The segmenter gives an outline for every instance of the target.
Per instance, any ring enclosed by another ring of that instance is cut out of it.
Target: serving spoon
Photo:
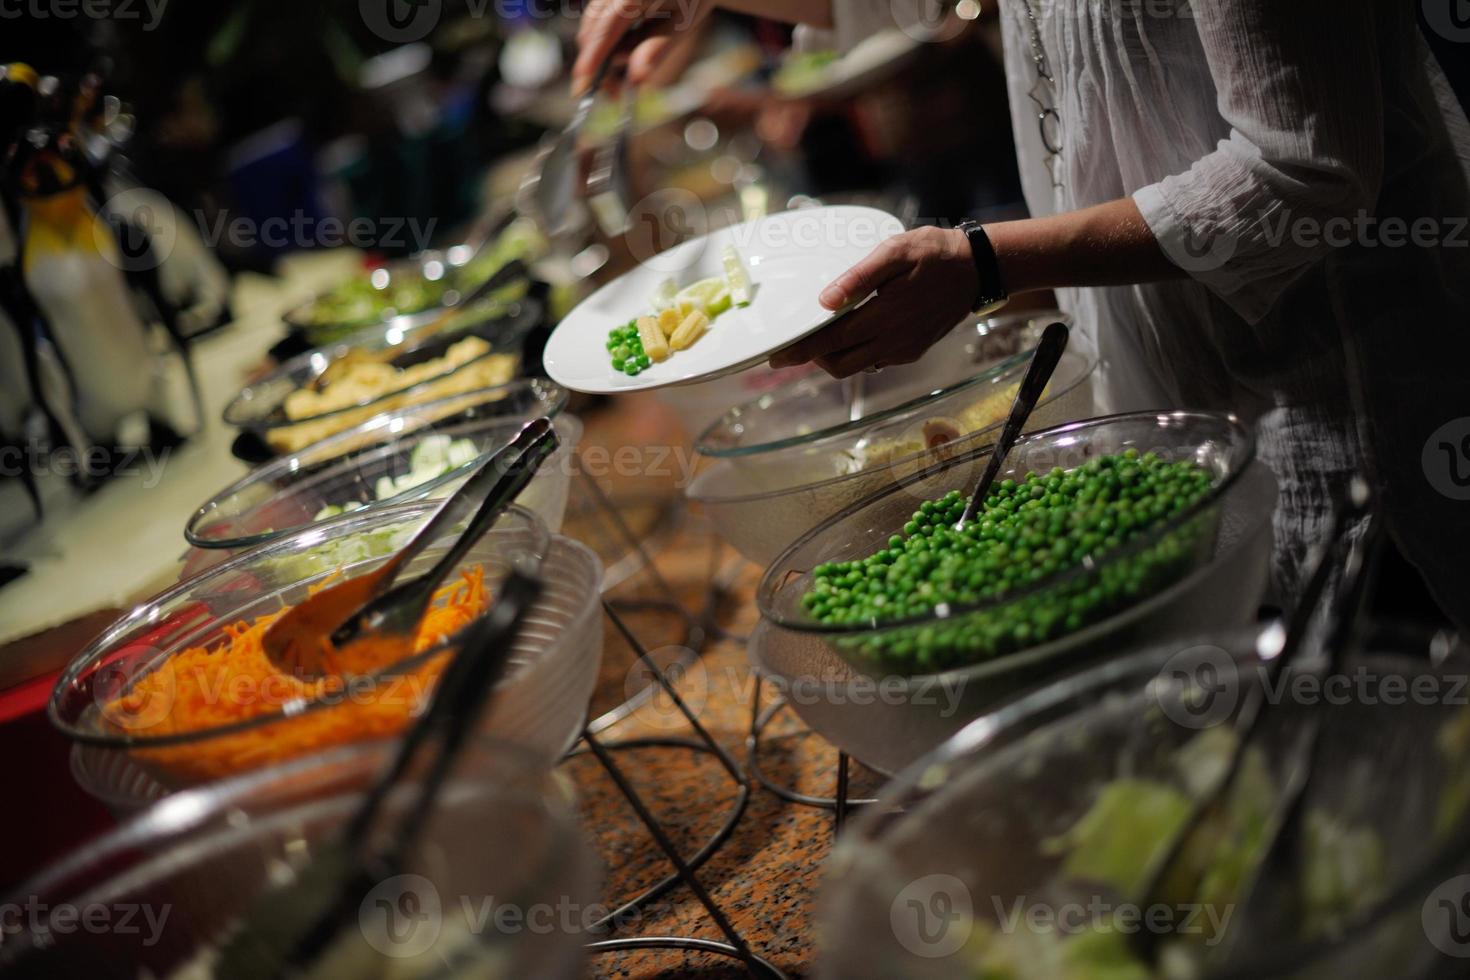
[[[261,639],[266,655],[275,668],[309,680],[333,673],[330,661],[334,653],[368,637],[412,649],[412,633],[442,580],[527,485],[544,459],[560,445],[550,419],[543,417],[533,421],[467,479],[397,553],[375,569],[316,592],[273,622]],[[420,553],[474,511],[463,533],[427,573],[395,586],[396,576]]]
[[[956,531],[961,530],[972,521],[989,492],[1006,457],[1014,445],[1044,392],[1069,342],[1069,328],[1057,321],[1046,328],[1030,362],[1026,375],[1019,386],[1008,417],[984,470],[959,521],[954,526]]]
[[[323,843],[287,884],[266,890],[252,901],[240,924],[222,944],[214,972],[222,980],[257,980],[294,975],[317,960],[347,933],[345,925],[354,921],[363,900],[376,883],[402,873],[429,819],[447,777],[508,664],[518,630],[540,593],[539,560],[533,560],[524,572],[513,568],[489,614],[466,629],[465,640],[443,671],[424,714],[408,732],[385,772],[373,783],[339,834]],[[402,784],[412,764],[424,757],[428,768],[402,814],[388,831],[386,845],[374,847],[374,830],[381,821],[391,792]]]

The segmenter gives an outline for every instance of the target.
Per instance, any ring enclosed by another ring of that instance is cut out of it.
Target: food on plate
[[[373,674],[393,665],[374,644],[360,643],[327,653],[331,674],[311,681],[280,671],[269,661],[262,644],[263,633],[287,610],[282,609],[225,627],[220,641],[180,650],[132,681],[122,693],[101,706],[104,723],[120,733],[149,738],[197,734],[202,737],[181,744],[132,748],[135,758],[161,778],[174,783],[191,783],[214,779],[357,740],[391,736],[406,727],[426,700],[448,657],[447,649],[397,673]],[[432,606],[415,633],[412,650],[416,655],[440,646],[485,611],[489,600],[482,569],[477,565],[437,591]],[[279,722],[209,736],[211,730],[236,726],[277,715]]]
[[[1146,980],[1198,974],[1191,947],[1218,947],[1230,922],[1245,919],[1235,906],[1264,851],[1278,792],[1261,748],[1248,747],[1218,826],[1203,827],[1181,859],[1179,875],[1164,883],[1163,900],[1178,910],[1201,909],[1186,928],[1168,934],[1161,945],[1157,972],[1136,959],[1124,933],[1132,929],[1103,910],[1067,928],[1000,928],[977,921],[968,946],[979,977],[989,980]],[[1043,856],[1062,859],[1060,888],[1105,886],[1124,901],[1142,902],[1146,871],[1187,823],[1194,801],[1221,778],[1237,742],[1233,730],[1222,726],[1202,732],[1180,747],[1172,761],[1179,786],[1159,779],[1120,777],[1101,786],[1092,805],[1070,829],[1041,843]],[[1323,935],[1380,898],[1388,876],[1381,840],[1371,829],[1351,826],[1319,808],[1310,806],[1303,814],[1299,880],[1302,915],[1298,924],[1303,939]]]
[[[686,350],[701,337],[708,328],[710,323],[709,317],[700,311],[694,310],[685,317],[668,339],[669,347],[674,350]]]
[[[1189,461],[1171,462],[1130,449],[1121,454],[1098,457],[1073,470],[1029,474],[1023,481],[1004,480],[993,487],[976,517],[960,532],[954,529],[967,501],[957,489],[939,500],[925,501],[884,549],[860,560],[819,565],[801,603],[818,623],[844,627],[877,626],[922,616],[938,608],[997,603],[975,612],[923,625],[841,641],[857,656],[894,672],[919,673],[948,669],[1060,638],[1166,587],[1187,565],[1208,524],[1199,515],[1124,560],[1106,563],[1092,575],[1064,577],[1051,589],[1033,588],[1057,574],[1114,551],[1162,519],[1183,512],[1210,493],[1211,474]]]
[[[414,447],[410,454],[408,471],[397,476],[385,475],[378,477],[374,484],[373,493],[375,502],[387,500],[430,482],[478,458],[481,452],[474,441],[468,438],[454,439],[442,433],[423,437]],[[322,520],[366,507],[369,501],[354,500],[324,506],[313,516],[313,520]]]
[[[660,362],[667,358],[671,352],[668,340],[668,336],[660,325],[656,317],[647,316],[638,318],[636,322],[640,341],[646,354],[655,362]]]
[[[319,390],[303,387],[288,395],[281,406],[286,418],[302,422],[267,430],[266,439],[277,452],[293,452],[379,413],[435,399],[502,384],[514,377],[519,361],[513,354],[495,354],[489,342],[473,335],[452,344],[442,356],[404,368],[376,361],[356,362]],[[344,411],[358,405],[361,411]]]
[[[726,246],[722,255],[724,275],[699,280],[681,289],[672,279],[663,280],[650,298],[651,312],[609,332],[606,345],[614,371],[634,376],[669,357],[672,353],[688,349],[706,333],[715,319],[733,306],[747,306],[751,302],[752,284],[743,262],[733,246]]]

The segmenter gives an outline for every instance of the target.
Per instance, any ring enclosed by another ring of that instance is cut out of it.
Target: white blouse
[[[1463,626],[1470,626],[1470,497],[1434,468],[1452,464],[1435,431],[1470,412],[1470,126],[1419,32],[1412,4],[1382,0],[1089,0],[1031,0],[1053,75],[1063,144],[1054,188],[1030,96],[1037,79],[1024,0],[1000,0],[1006,67],[1022,182],[1032,214],[1043,215],[1132,196],[1165,252],[1191,278],[1171,283],[1064,291],[1062,302],[1092,336],[1101,357],[1101,411],[1186,407],[1231,410],[1257,425],[1260,454],[1282,483],[1274,582],[1286,600],[1295,594],[1326,521],[1334,489],[1353,471],[1378,477],[1396,540]],[[924,0],[834,0],[835,41],[842,48],[893,22],[895,9]]]

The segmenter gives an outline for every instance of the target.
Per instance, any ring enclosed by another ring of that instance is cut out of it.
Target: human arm
[[[634,83],[642,82],[668,53],[675,34],[694,28],[716,8],[768,19],[824,27],[832,23],[832,0],[659,0],[590,0],[583,12],[577,35],[578,54],[572,69],[572,89],[576,94],[585,91],[598,67],[609,54],[632,41],[628,65],[628,79]],[[629,32],[637,25],[637,38],[629,38]]]

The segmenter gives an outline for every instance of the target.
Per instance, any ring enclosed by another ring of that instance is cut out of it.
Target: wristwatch
[[[965,234],[969,243],[973,262],[977,271],[979,288],[972,310],[976,315],[986,315],[997,311],[1007,304],[1009,295],[1004,285],[994,247],[980,222],[966,220],[955,226]]]

